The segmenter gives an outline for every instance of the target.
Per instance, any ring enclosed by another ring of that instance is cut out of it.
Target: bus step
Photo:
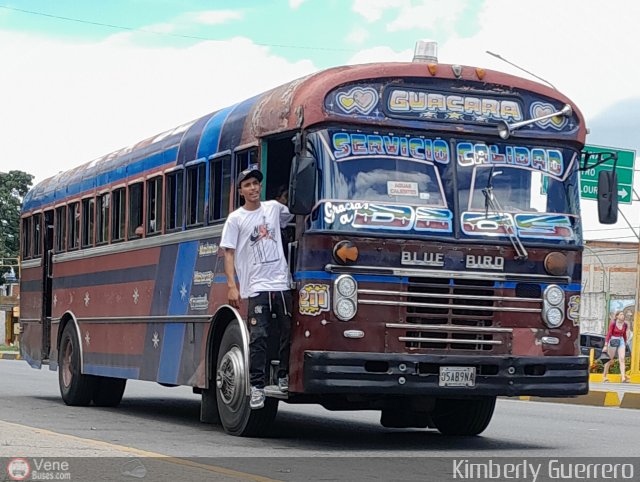
[[[268,397],[276,398],[285,400],[288,399],[288,393],[285,393],[281,391],[277,385],[268,385],[264,387],[265,393],[265,395]]]

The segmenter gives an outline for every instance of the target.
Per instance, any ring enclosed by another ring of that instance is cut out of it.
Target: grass
[[[0,344],[0,352],[13,351],[19,351],[19,348],[16,346],[9,346],[2,344]]]

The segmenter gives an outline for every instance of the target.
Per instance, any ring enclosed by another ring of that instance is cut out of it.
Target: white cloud
[[[403,5],[400,9],[395,19],[387,25],[387,29],[391,32],[426,28],[443,30],[449,32],[453,32],[455,23],[467,7],[468,2],[459,0],[445,2],[438,0],[424,0],[415,5]]]
[[[379,62],[383,61],[388,62],[408,62],[412,60],[413,50],[408,50],[397,52],[390,48],[385,46],[381,46],[368,49],[364,49],[358,52],[348,60],[347,64],[359,64]]]
[[[366,41],[370,36],[368,30],[360,26],[356,26],[348,34],[345,39],[347,44],[354,45],[360,45]]]
[[[316,70],[310,60],[291,63],[244,38],[239,37],[223,42],[202,42],[186,49],[138,47],[131,43],[132,33],[117,34],[100,43],[72,43],[0,31],[0,56],[3,60],[3,73],[0,92],[0,170],[21,169],[35,175],[38,182],[45,178],[194,119]]]
[[[210,11],[191,12],[181,17],[183,18],[200,24],[209,25],[216,25],[226,23],[231,20],[239,20],[243,18],[243,12],[238,10],[214,10]]]
[[[306,0],[289,0],[289,5],[291,9],[295,10],[299,8],[304,2]]]
[[[363,17],[369,22],[374,22],[381,19],[385,12],[390,9],[405,8],[409,8],[411,4],[410,0],[354,0],[353,3],[352,10]]]

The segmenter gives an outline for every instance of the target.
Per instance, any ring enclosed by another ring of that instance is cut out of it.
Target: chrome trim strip
[[[22,269],[26,269],[40,267],[42,263],[42,258],[37,258],[39,259],[34,259],[30,260],[22,261],[20,267]]]
[[[533,302],[542,303],[542,299],[509,297],[490,296],[470,295],[464,295],[444,293],[440,294],[436,293],[417,293],[413,292],[391,291],[364,289],[358,289],[358,294],[366,294],[388,296],[410,297],[433,298],[467,299],[477,299],[503,301],[516,302],[520,301],[525,302]],[[474,288],[470,286],[464,286],[464,289]]]
[[[40,323],[41,321],[41,319],[24,318],[20,318],[19,321],[21,323]]]
[[[456,310],[465,309],[483,311],[519,312],[535,313],[539,313],[543,310],[540,308],[526,308],[512,307],[490,306],[458,305],[435,303],[425,303],[393,301],[369,300],[362,300],[358,299],[358,304],[382,305],[389,306],[419,307],[428,308],[444,308]],[[412,315],[418,316],[421,314],[417,313]]]
[[[205,239],[221,235],[223,225],[219,224],[210,226],[172,233],[127,241],[118,242],[108,245],[82,249],[76,251],[64,253],[60,253],[53,256],[53,262],[55,263],[111,254],[118,254],[144,248],[160,247],[181,242]]]
[[[469,326],[447,325],[427,325],[403,323],[386,323],[385,328],[395,328],[419,331],[436,331],[459,332],[470,332],[483,334],[500,333],[514,333],[512,328],[473,327]]]
[[[328,264],[325,267],[325,271],[332,273],[359,274],[372,274],[414,277],[448,278],[461,279],[469,279],[499,281],[536,281],[546,283],[562,283],[566,284],[571,282],[571,278],[567,276],[562,277],[521,273],[500,273],[445,271],[440,270],[422,269],[394,268],[395,267],[383,268],[372,266],[343,266]]]
[[[77,318],[78,323],[146,323],[169,322],[180,323],[185,322],[198,323],[202,323],[210,321],[213,315],[205,315],[184,315],[172,316],[168,315],[158,316],[142,316],[120,317],[87,317]],[[59,321],[61,318],[55,318],[51,321]]]
[[[500,345],[504,343],[500,340],[470,340],[464,339],[442,338],[427,338],[405,337],[398,337],[399,341],[405,342],[434,343],[443,343],[462,344],[485,345]]]

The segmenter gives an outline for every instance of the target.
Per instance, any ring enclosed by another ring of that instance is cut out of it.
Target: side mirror
[[[617,174],[615,171],[604,170],[599,172],[598,181],[598,210],[599,222],[603,224],[613,224],[617,223],[618,213]]]
[[[289,209],[292,214],[306,215],[310,213],[314,205],[315,199],[317,172],[315,158],[307,154],[294,156],[292,164],[290,181],[289,196]]]

